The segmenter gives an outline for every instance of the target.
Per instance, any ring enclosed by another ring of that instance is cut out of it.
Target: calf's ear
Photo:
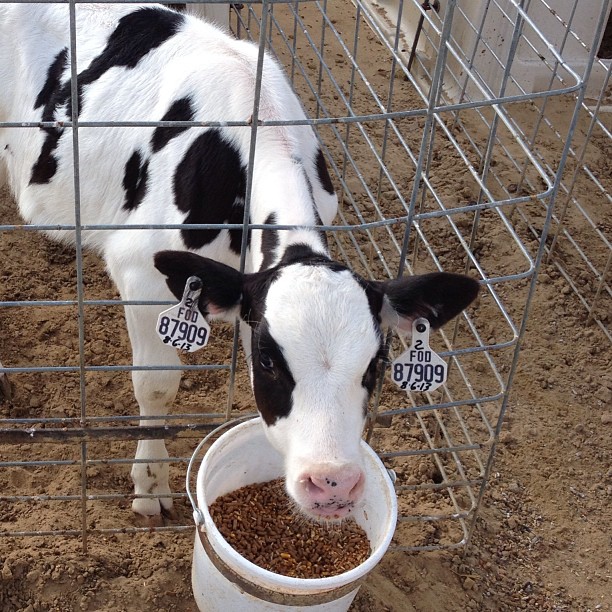
[[[243,288],[243,275],[232,267],[190,252],[180,251],[160,251],[154,255],[154,266],[167,277],[166,282],[169,288],[178,300],[182,298],[187,279],[191,276],[198,276],[202,281],[203,285],[199,300],[199,306],[202,313],[215,318],[232,321],[239,315]]]
[[[415,319],[422,317],[428,320],[432,328],[436,329],[460,313],[476,298],[479,288],[478,282],[467,276],[452,273],[439,272],[415,276],[408,276],[397,279],[375,283],[384,296],[380,314],[382,326],[396,328],[400,333],[409,334],[412,330],[412,324]]]

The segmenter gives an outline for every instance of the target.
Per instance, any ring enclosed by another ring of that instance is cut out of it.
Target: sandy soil
[[[551,264],[543,265],[491,478],[468,549],[409,554],[391,551],[364,584],[352,608],[355,612],[401,611],[526,610],[612,610],[612,569],[612,380],[609,344],[597,327],[587,324],[580,303]],[[187,528],[181,532],[167,531],[89,535],[87,555],[78,536],[25,536],[0,538],[0,609],[8,611],[101,611],[164,610],[195,611],[189,587],[193,531]],[[70,496],[78,497],[82,478],[78,467],[81,445],[0,445],[0,460],[15,463],[0,470],[0,490],[8,499],[0,503],[0,529],[4,532],[69,530],[80,531],[81,504]],[[4,232],[0,241],[0,300],[73,299],[76,277],[73,253],[30,231]],[[5,365],[76,365],[78,357],[76,310],[68,307],[3,309],[0,313],[0,357]],[[0,404],[0,418],[77,418],[80,414],[79,380],[77,374],[15,374],[13,400]],[[86,311],[85,356],[89,364],[130,364],[129,350],[120,308],[105,307]],[[127,372],[89,373],[86,378],[89,416],[135,415],[136,409]],[[186,374],[175,404],[175,413],[219,412],[225,405],[227,380],[222,372]],[[129,499],[94,499],[87,504],[87,522],[91,529],[128,529],[142,524],[131,513]],[[89,494],[130,492],[129,466],[96,464],[86,469]],[[84,268],[86,298],[106,299],[118,297],[97,256],[86,254]],[[505,234],[491,226],[478,244],[483,265],[503,267],[516,256],[507,249]],[[136,444],[111,440],[88,444],[88,459],[130,458]],[[467,200],[473,187],[456,164],[444,165],[444,143],[440,144],[442,182],[450,192],[460,185]],[[218,326],[204,361],[213,362],[228,360],[232,331]],[[412,438],[406,421],[399,420],[391,430],[377,430],[376,439],[384,446]],[[522,281],[502,293],[508,310],[520,314],[528,281]],[[189,457],[199,436],[183,435],[169,443],[171,457]],[[402,531],[397,541],[407,545],[441,541],[439,533]],[[0,193],[0,217],[3,223],[19,223],[16,207],[6,190]],[[252,405],[244,370],[240,371],[234,408],[247,410]],[[484,300],[472,312],[484,331],[495,336],[495,320],[486,319],[491,310]],[[191,511],[185,499],[178,499],[176,519],[169,525],[189,525]],[[442,235],[436,248],[452,270],[454,253]],[[183,489],[184,464],[176,464],[171,471],[174,491]],[[398,396],[387,382],[381,403],[390,407]],[[61,501],[19,499],[31,495],[60,495],[68,498]],[[63,464],[42,467],[18,462],[50,459]],[[602,144],[600,154],[603,177],[611,169]],[[430,478],[430,474],[416,465],[407,477]],[[534,246],[525,226],[517,229],[529,248]],[[425,508],[431,500],[424,494],[413,501]],[[390,195],[382,193],[380,201],[394,207]],[[508,355],[499,355],[500,367],[507,367]]]

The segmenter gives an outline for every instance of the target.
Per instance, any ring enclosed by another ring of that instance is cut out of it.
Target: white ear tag
[[[160,313],[158,318],[156,330],[158,335],[164,343],[186,352],[194,352],[202,348],[207,344],[211,328],[205,318],[199,310],[198,305],[198,300],[202,287],[202,280],[196,276],[191,276],[187,280],[181,301],[176,305]]]
[[[418,318],[413,322],[412,331],[412,343],[408,349],[392,362],[392,379],[402,389],[409,391],[434,391],[446,382],[447,374],[447,363],[429,347],[429,335],[430,325],[426,318]]]

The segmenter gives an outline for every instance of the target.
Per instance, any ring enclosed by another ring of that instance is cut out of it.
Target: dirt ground
[[[530,610],[581,611],[612,610],[612,377],[610,345],[602,332],[587,320],[581,304],[552,264],[543,264],[495,461],[469,548],[415,553],[389,552],[363,585],[351,609],[355,612]],[[30,612],[169,610],[196,612],[191,593],[192,530],[120,532],[143,524],[131,513],[129,499],[103,499],[105,493],[129,494],[131,487],[128,464],[106,465],[103,459],[132,457],[136,443],[110,440],[87,444],[87,458],[101,460],[87,468],[88,494],[98,496],[87,504],[87,525],[92,529],[114,529],[118,532],[89,536],[87,555],[78,536],[82,519],[79,498],[81,445],[0,445],[0,461],[13,463],[0,469],[0,531],[26,534],[0,538],[0,610]],[[58,300],[74,298],[76,277],[74,253],[30,231],[7,231],[0,238],[0,300]],[[77,311],[71,306],[0,309],[0,358],[5,366],[46,365],[76,365],[78,361]],[[80,417],[80,380],[75,373],[14,374],[14,398],[0,405],[0,419],[55,418],[59,422]],[[120,309],[108,306],[86,311],[85,355],[88,364],[130,364],[130,352]],[[136,414],[129,376],[126,372],[97,372],[86,375],[87,416],[107,417]],[[228,383],[224,372],[186,373],[174,407],[177,414],[216,413],[224,409]],[[87,299],[112,299],[118,297],[98,257],[86,253],[84,264],[85,291]],[[205,357],[193,357],[192,363],[228,360],[232,330],[218,325]],[[491,231],[481,245],[483,261],[501,265],[506,253],[505,234]],[[509,312],[521,313],[527,280],[501,293]],[[189,457],[200,436],[184,435],[168,443],[171,457]],[[19,223],[17,208],[6,189],[0,192],[1,223]],[[244,369],[240,369],[234,408],[248,410],[252,406]],[[402,531],[396,541],[405,545],[440,542],[438,534]],[[451,190],[459,184],[470,190],[459,168],[449,164],[442,173]],[[185,498],[176,500],[177,517],[167,525],[190,525],[191,510]],[[491,336],[496,334],[493,322],[486,322],[487,304],[478,304],[471,313]],[[601,176],[610,178],[609,152],[604,142],[592,155],[600,157]],[[184,490],[184,463],[171,467],[173,491]],[[391,447],[404,421],[399,420],[390,431],[376,431]],[[389,407],[397,396],[387,381],[381,402]],[[75,535],[47,536],[29,533],[71,529]],[[57,463],[49,466],[19,464],[51,459]],[[63,500],[45,501],[44,495],[66,496]],[[452,252],[438,248],[452,265]],[[602,211],[602,229],[611,227]],[[499,355],[503,371],[509,356]],[[414,503],[429,503],[425,494]],[[519,227],[527,244],[528,233]]]

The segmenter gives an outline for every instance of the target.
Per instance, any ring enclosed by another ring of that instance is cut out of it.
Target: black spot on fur
[[[250,274],[244,275],[243,292],[241,307],[241,318],[253,328],[257,327],[263,319],[265,306],[265,300],[271,284],[278,278],[279,272],[278,266],[270,269]]]
[[[68,55],[68,49],[66,46],[55,58],[49,67],[46,80],[36,99],[34,107],[36,109],[43,107],[49,104],[54,94],[60,89],[61,77],[67,65]]]
[[[57,158],[52,154],[56,148],[63,131],[59,129],[51,128],[46,130],[47,134],[38,158],[32,169],[30,184],[44,184],[49,183],[57,171]]]
[[[365,373],[362,378],[362,385],[366,390],[369,397],[373,393],[377,378],[378,370],[378,354],[370,363]]]
[[[383,306],[384,297],[384,293],[380,285],[372,283],[364,279],[355,273],[354,276],[361,285],[365,292],[372,315],[377,325],[380,325],[381,320],[380,314]]]
[[[229,230],[230,244],[230,248],[235,254],[240,254],[242,247],[242,238],[243,234],[242,230]],[[227,222],[234,224],[243,223],[244,219],[244,200],[237,203],[232,207],[231,214]],[[247,246],[250,245],[250,230],[247,235]]]
[[[194,113],[189,98],[185,97],[178,100],[174,101],[168,110],[161,119],[163,121],[192,121],[194,117]],[[187,127],[157,127],[154,132],[151,141],[152,149],[154,153],[160,151],[169,141],[188,129]]]
[[[297,263],[308,265],[325,265],[336,271],[347,270],[346,266],[332,260],[324,253],[315,251],[309,245],[301,243],[296,243],[288,246],[284,252],[279,265],[291,265]]]
[[[327,167],[323,153],[320,148],[317,153],[316,162],[317,171],[318,177],[324,190],[330,194],[334,194],[334,189],[332,181],[328,171]]]
[[[262,238],[262,243],[261,245],[263,258],[260,270],[268,269],[273,263],[279,243],[278,230],[267,229],[263,231]],[[273,213],[266,218],[265,223],[267,225],[272,225],[276,223],[276,215]]]
[[[43,107],[41,121],[55,121],[56,109],[66,102],[61,83],[61,77],[67,67],[68,57],[68,49],[64,48],[55,58],[48,69],[45,83],[37,96],[34,109]],[[52,179],[57,170],[57,159],[53,154],[63,133],[63,128],[41,128],[46,134],[39,156],[32,168],[30,184],[46,184]]]
[[[126,197],[123,206],[125,210],[135,210],[142,201],[146,194],[147,188],[149,159],[143,162],[141,152],[135,151],[126,163],[124,173],[123,182],[123,186],[126,192]]]
[[[113,67],[120,67],[133,68],[151,51],[160,46],[177,32],[184,21],[184,17],[177,12],[151,7],[145,7],[128,14],[120,19],[116,28],[109,37],[106,46],[100,55],[94,58],[87,69],[80,73],[78,79],[78,90],[79,110],[82,109],[82,94],[83,88],[97,80]],[[70,101],[67,114],[71,115]],[[69,91],[71,83],[66,83]]]
[[[268,426],[272,425],[280,418],[288,416],[292,407],[292,394],[295,387],[295,383],[280,347],[269,332],[266,320],[254,328],[252,343],[253,348],[252,361],[254,375],[253,380],[253,388],[257,406],[262,417]]]
[[[190,224],[219,224],[223,223],[242,224],[244,215],[244,202],[246,186],[246,169],[241,163],[239,152],[229,143],[223,139],[219,130],[211,129],[203,133],[194,140],[176,169],[174,179],[174,187],[175,203],[180,210],[188,214],[183,223]],[[211,242],[219,235],[221,229],[206,229],[202,230],[181,230],[183,240],[187,248],[198,249]],[[230,246],[234,252],[239,253],[242,240],[242,230],[230,230]]]
[[[120,19],[116,28],[110,36],[104,49],[78,77],[78,112],[82,110],[84,88],[98,79],[113,67],[134,68],[143,57],[162,44],[176,33],[184,21],[184,17],[176,12],[158,8],[148,7],[138,9]],[[44,104],[42,121],[58,121],[57,110],[66,107],[65,117],[72,118],[71,79],[61,85],[60,78],[66,67],[68,52],[66,48],[55,59],[49,69],[46,83],[37,96],[36,105]],[[43,128],[47,135],[37,162],[33,166],[30,184],[47,184],[57,172],[57,160],[53,154],[63,133],[61,128]]]

